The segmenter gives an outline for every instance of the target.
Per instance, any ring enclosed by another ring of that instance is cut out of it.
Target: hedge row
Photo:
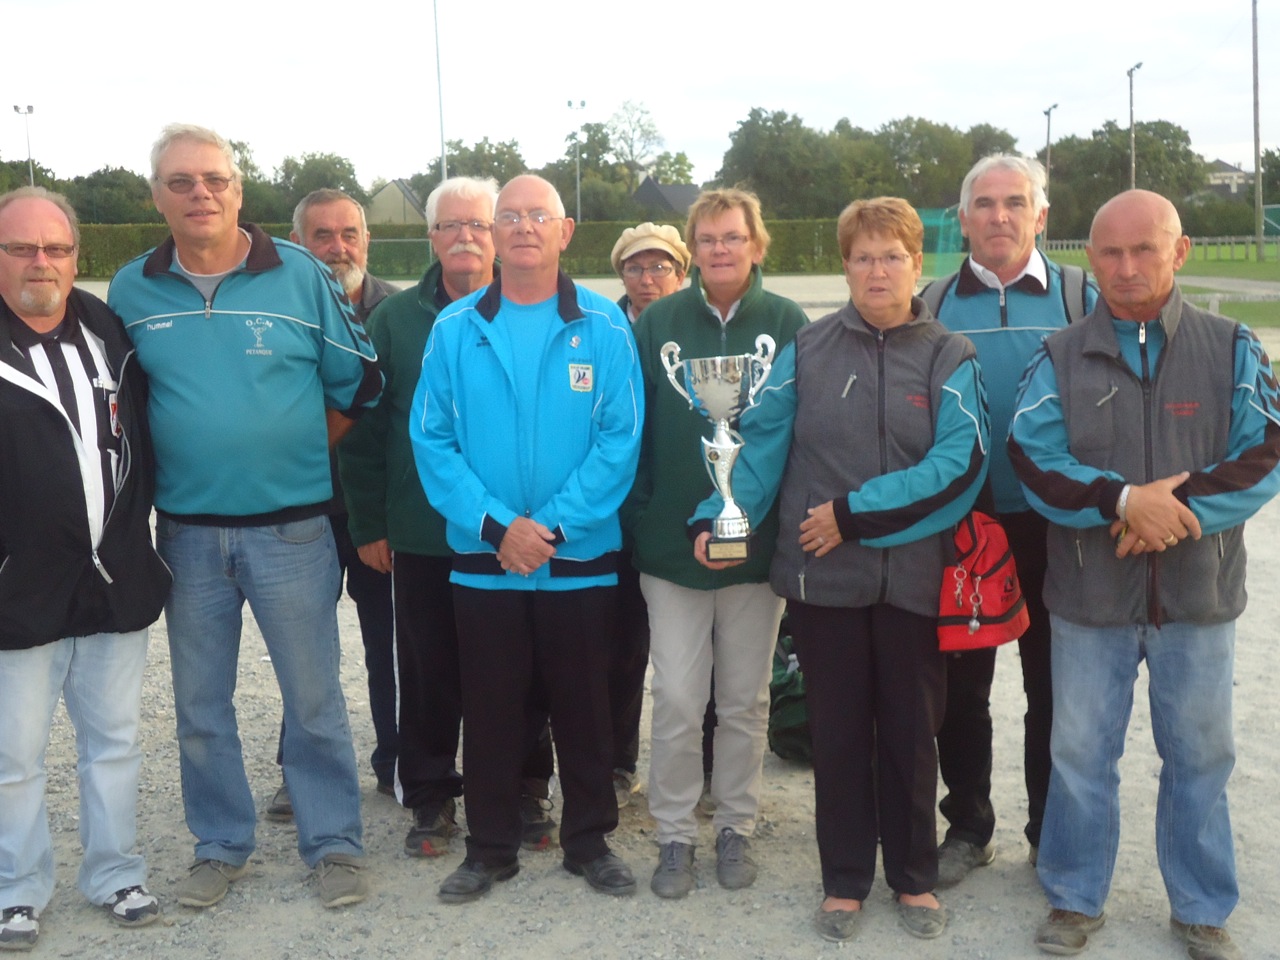
[[[835,220],[773,221],[768,224],[772,240],[765,266],[771,273],[828,274],[841,272]],[[83,277],[108,278],[124,263],[161,242],[169,234],[164,224],[82,225],[79,270]],[[374,225],[368,269],[376,276],[397,279],[420,277],[430,262],[431,252],[422,224],[410,225]],[[590,222],[577,224],[573,240],[561,260],[565,270],[576,277],[611,274],[610,253],[621,231],[634,224],[627,222]],[[958,236],[935,211],[923,211],[926,227],[925,249],[930,252],[957,247]],[[288,237],[290,224],[262,224],[263,229],[272,236]],[[683,223],[673,224],[682,231]]]

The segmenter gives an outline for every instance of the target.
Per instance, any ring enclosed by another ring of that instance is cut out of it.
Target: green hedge
[[[835,220],[774,221],[767,223],[772,239],[765,265],[769,273],[828,274],[841,272]],[[161,242],[169,234],[164,224],[136,225],[83,225],[79,266],[81,276],[107,279],[124,263]],[[373,225],[369,267],[372,274],[391,279],[409,279],[421,276],[431,261],[431,250],[422,224],[396,225]],[[609,254],[622,231],[634,223],[629,222],[590,222],[577,224],[572,242],[562,258],[563,268],[573,276],[595,276],[612,274]],[[926,226],[925,247],[927,252],[958,250],[958,232],[954,230],[954,217],[948,217],[944,211],[921,211]],[[262,228],[273,237],[288,237],[290,224],[261,224]],[[672,224],[683,232],[683,221]]]

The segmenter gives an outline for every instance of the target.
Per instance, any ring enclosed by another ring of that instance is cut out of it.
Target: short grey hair
[[[294,234],[301,238],[305,239],[304,227],[307,212],[313,207],[344,201],[354,204],[359,212],[361,231],[368,232],[365,210],[363,205],[340,189],[332,188],[322,188],[313,191],[302,198],[294,209],[292,219],[292,229]]]
[[[159,138],[152,147],[150,158],[151,166],[151,180],[159,183],[158,170],[159,164],[165,152],[176,142],[185,140],[213,145],[221,151],[226,159],[233,179],[240,181],[243,177],[243,172],[235,161],[234,154],[230,142],[211,129],[193,124],[172,123],[164,127]]]
[[[26,199],[43,199],[55,205],[67,218],[72,234],[74,243],[78,246],[80,242],[80,233],[78,219],[76,212],[65,196],[41,186],[22,186],[0,195],[0,211],[15,201]]]
[[[993,154],[980,159],[971,169],[963,180],[960,198],[960,209],[967,214],[971,206],[974,185],[979,178],[995,169],[1006,169],[1022,175],[1028,180],[1031,189],[1033,212],[1036,215],[1050,206],[1046,191],[1047,183],[1047,174],[1044,166],[1037,159],[1011,154]]]
[[[499,189],[496,179],[491,177],[479,178],[463,176],[456,176],[443,181],[432,190],[427,199],[425,209],[426,220],[429,231],[436,226],[438,208],[441,201],[450,198],[469,200],[487,199],[489,203],[490,217],[492,217],[496,205]]]

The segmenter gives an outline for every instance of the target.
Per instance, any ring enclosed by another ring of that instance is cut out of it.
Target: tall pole
[[[1129,81],[1129,101],[1130,123],[1129,127],[1130,149],[1130,173],[1129,184],[1131,189],[1136,188],[1136,140],[1134,116],[1134,73],[1143,66],[1142,62],[1139,62],[1127,70]]]
[[[1263,198],[1263,182],[1261,160],[1260,131],[1259,80],[1258,32],[1257,17],[1257,0],[1253,0],[1252,5],[1253,100],[1254,140],[1254,193],[1256,244],[1258,262],[1264,262],[1266,258],[1264,241]]]
[[[1055,103],[1042,111],[1046,117],[1046,159],[1045,163],[1046,181],[1045,191],[1047,198],[1051,173],[1051,117],[1052,111],[1058,108],[1059,104]],[[1048,229],[1048,219],[1042,233],[1043,249],[1047,251],[1049,234]]]
[[[447,151],[443,113],[443,104],[442,77],[438,20],[437,1],[433,0],[433,28],[435,36],[435,45],[437,72],[438,109],[440,124],[441,150],[440,161],[442,182],[448,177],[447,170]]]
[[[14,105],[13,110],[24,117],[24,121],[26,136],[28,155],[29,177],[30,186],[34,187],[34,170],[30,138],[29,119],[34,110],[33,106],[27,105],[24,111],[19,105]]]
[[[576,161],[575,165],[576,169],[576,221],[580,223],[582,219],[581,210],[581,124],[575,129]],[[574,101],[570,100],[566,102],[571,111],[586,110],[586,100],[580,100],[575,107]]]

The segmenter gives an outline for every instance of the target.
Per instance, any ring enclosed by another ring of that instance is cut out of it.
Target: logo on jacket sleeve
[[[265,347],[263,339],[265,333],[273,327],[273,322],[260,317],[244,321],[254,335],[255,341],[253,347],[246,349],[246,354],[267,356],[272,355],[272,350]]]
[[[570,363],[569,368],[569,377],[571,389],[580,392],[591,392],[593,388],[593,364]]]

